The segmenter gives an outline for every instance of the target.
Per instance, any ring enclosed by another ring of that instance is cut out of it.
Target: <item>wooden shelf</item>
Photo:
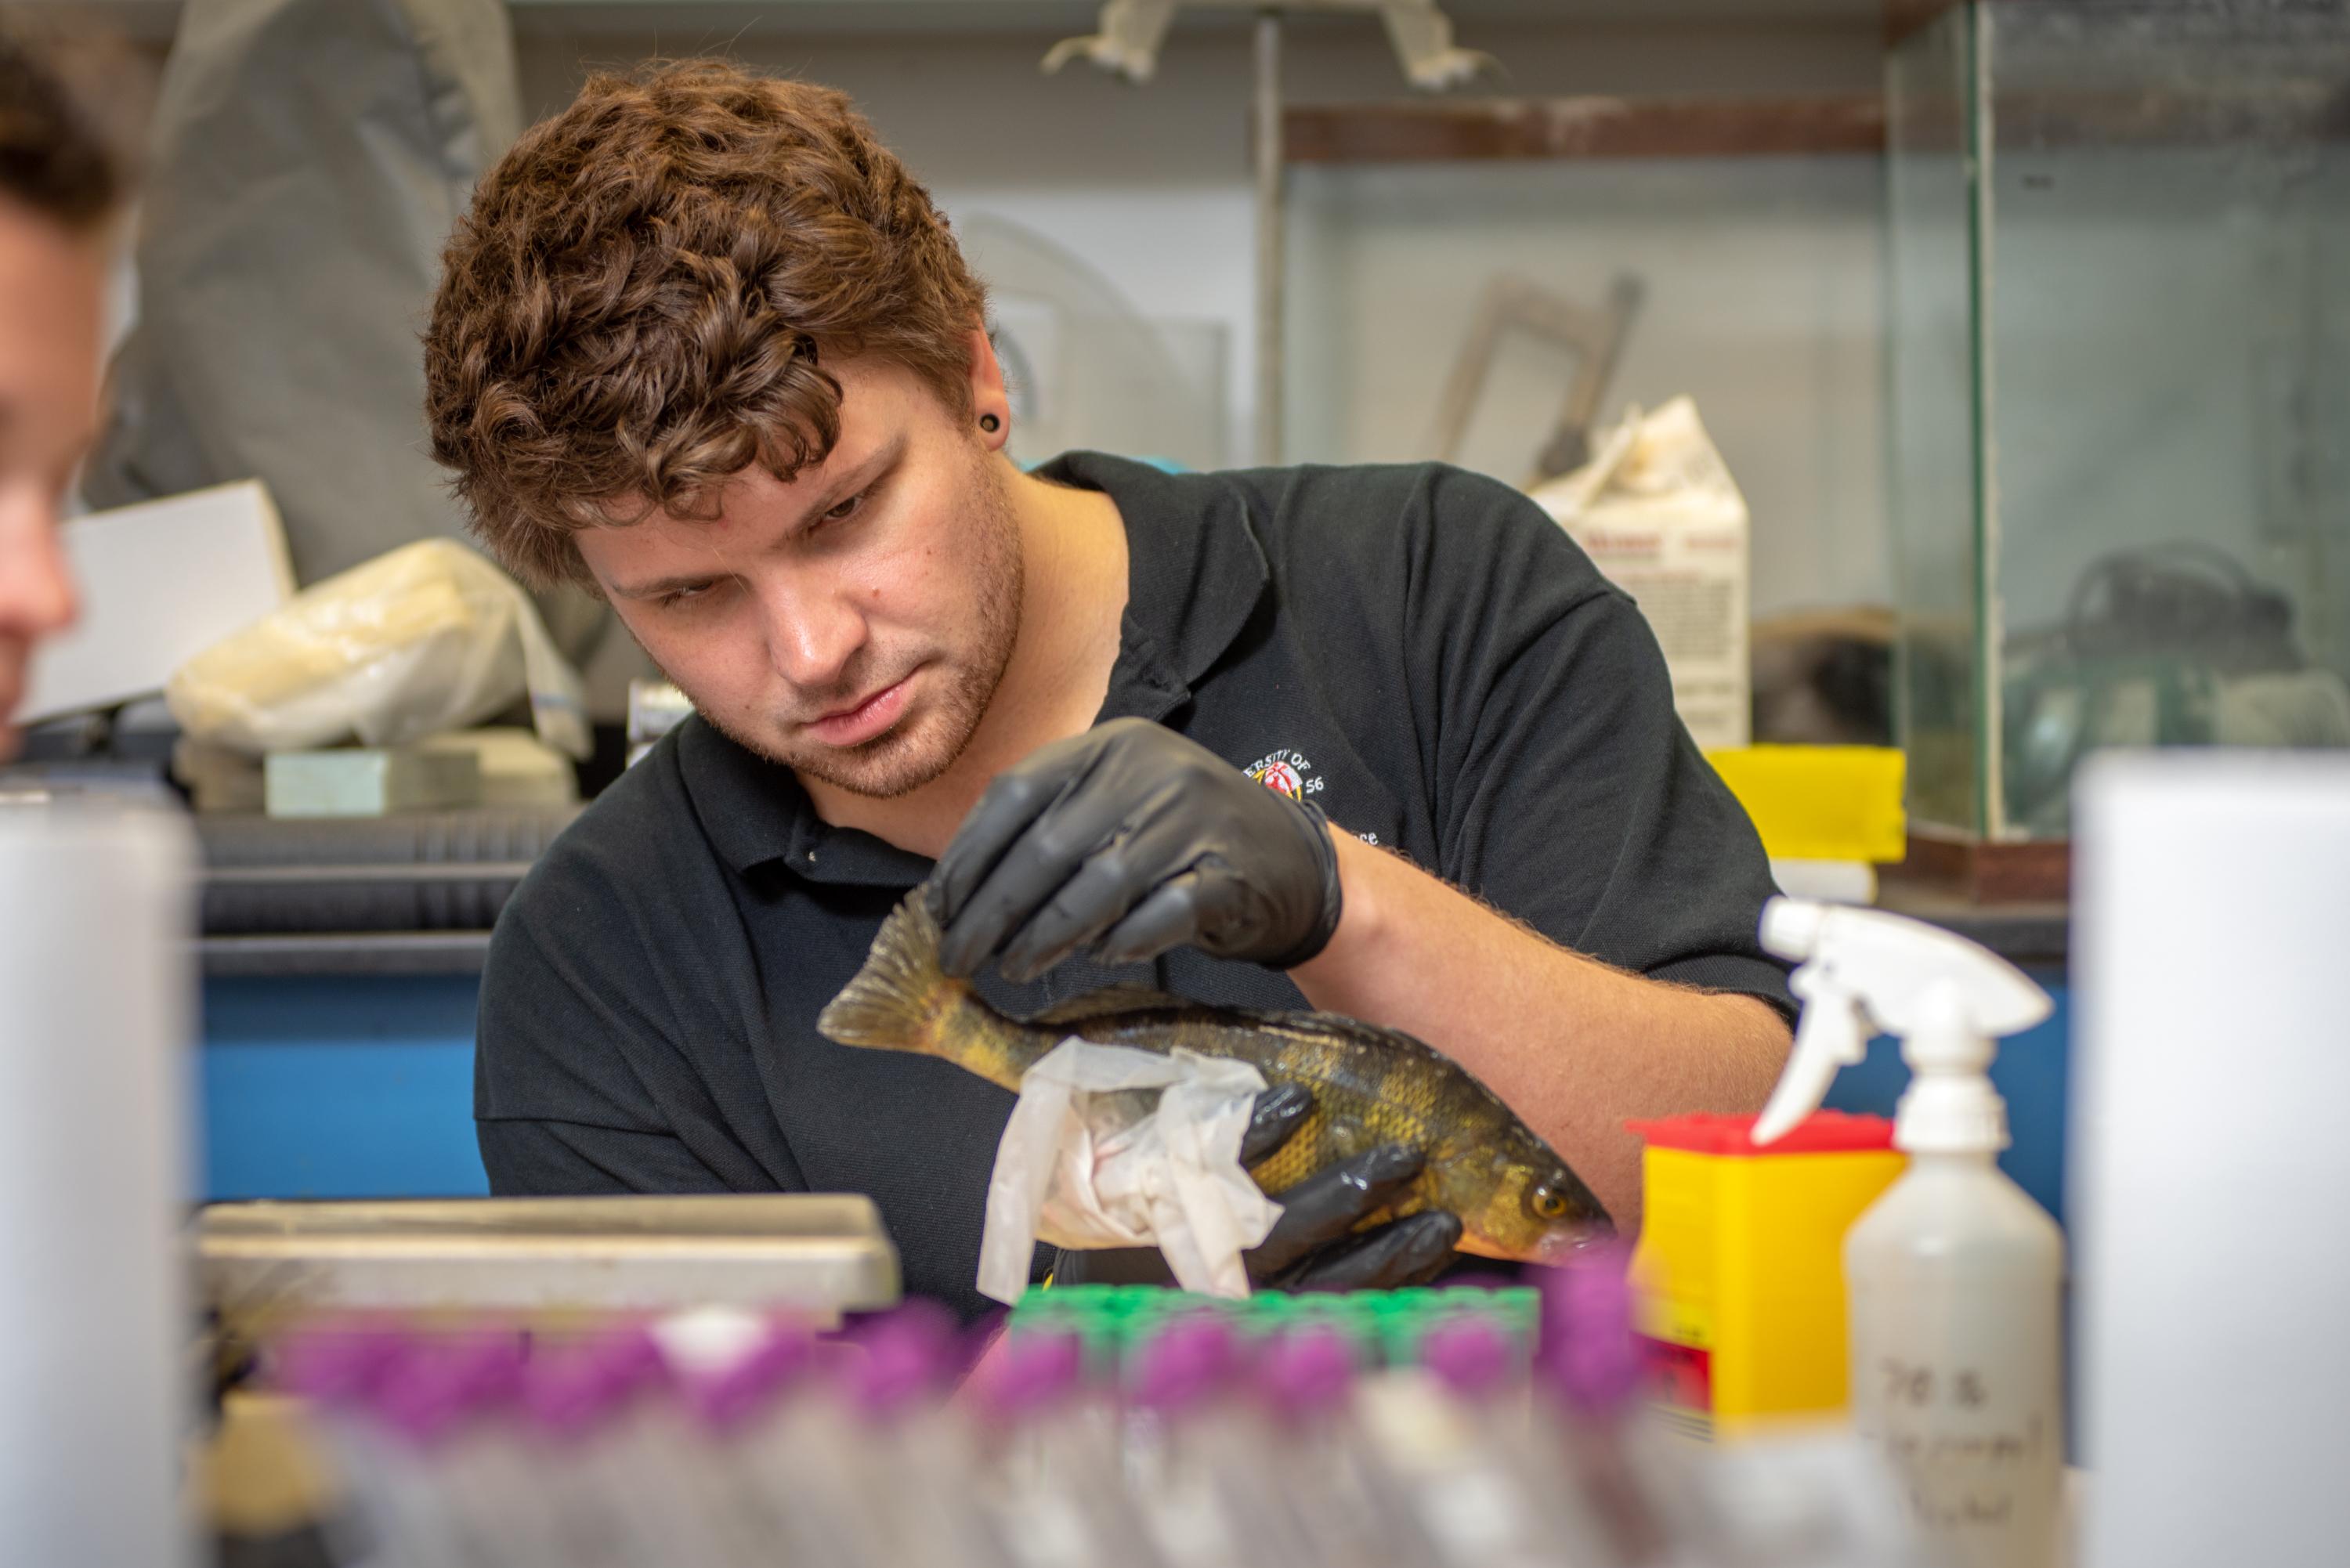
[[[1297,105],[1283,117],[1286,161],[1302,163],[1370,163],[1467,160],[1671,158],[1883,153],[1886,141],[1883,98],[1869,93],[1786,98],[1576,98],[1399,101],[1354,105]]]
[[[1940,894],[1970,906],[2065,901],[2070,896],[2071,844],[2067,838],[2022,842],[1992,842],[1913,824],[1898,877],[1912,889]]]
[[[874,34],[1090,31],[1098,16],[1102,0],[505,0],[519,26],[582,26],[597,31],[764,22],[795,32]],[[1439,0],[1450,18],[1465,29],[1491,24],[1695,26],[1793,24],[1806,26],[1868,26],[1873,14],[1883,6],[1890,29],[1895,11],[1947,5],[1956,0]],[[122,31],[169,37],[182,0],[20,0],[8,8],[47,17],[72,14]],[[1179,13],[1179,27],[1245,27],[1252,18],[1249,10],[1194,5]],[[1298,18],[1311,20],[1312,0],[1293,0]],[[1377,26],[1368,15],[1354,14],[1353,21]]]

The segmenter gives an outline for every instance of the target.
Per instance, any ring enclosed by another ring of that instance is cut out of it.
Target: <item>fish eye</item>
[[[1530,1209],[1536,1217],[1547,1220],[1556,1220],[1565,1218],[1573,1208],[1566,1196],[1550,1184],[1544,1183],[1533,1189],[1528,1200]]]

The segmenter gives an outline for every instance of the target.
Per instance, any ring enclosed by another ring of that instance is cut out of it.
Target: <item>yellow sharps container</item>
[[[1694,1436],[1728,1438],[1770,1421],[1835,1415],[1847,1403],[1846,1292],[1841,1253],[1846,1230],[1903,1170],[1907,1158],[1892,1147],[1892,1123],[1885,1118],[1821,1111],[1765,1148],[1751,1141],[1754,1116],[1700,1114],[1627,1126],[1648,1142],[1644,1158],[1645,1220],[1632,1263],[1637,1325],[1652,1377],[1649,1398]]]

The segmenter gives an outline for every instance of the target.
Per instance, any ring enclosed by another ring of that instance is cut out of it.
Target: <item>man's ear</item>
[[[1009,398],[1000,362],[990,336],[983,327],[974,327],[970,335],[970,412],[979,438],[987,450],[1002,452],[1009,441],[1011,422]]]

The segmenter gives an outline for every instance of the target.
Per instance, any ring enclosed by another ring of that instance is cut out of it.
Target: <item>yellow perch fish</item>
[[[1451,1211],[1463,1221],[1461,1251],[1497,1259],[1554,1262],[1610,1225],[1605,1211],[1572,1169],[1491,1092],[1456,1063],[1411,1036],[1323,1012],[1263,1012],[1219,1008],[1139,988],[1118,987],[1088,994],[1024,1022],[1008,1017],[938,967],[939,928],[919,888],[887,919],[862,969],[822,1012],[817,1028],[837,1044],[940,1056],[1015,1093],[1026,1070],[1066,1037],[1162,1053],[1177,1048],[1248,1062],[1273,1085],[1295,1083],[1313,1093],[1313,1110],[1286,1142],[1251,1173],[1274,1198],[1326,1166],[1377,1146],[1398,1143],[1422,1152],[1426,1162],[1403,1199],[1367,1224],[1434,1209]]]

